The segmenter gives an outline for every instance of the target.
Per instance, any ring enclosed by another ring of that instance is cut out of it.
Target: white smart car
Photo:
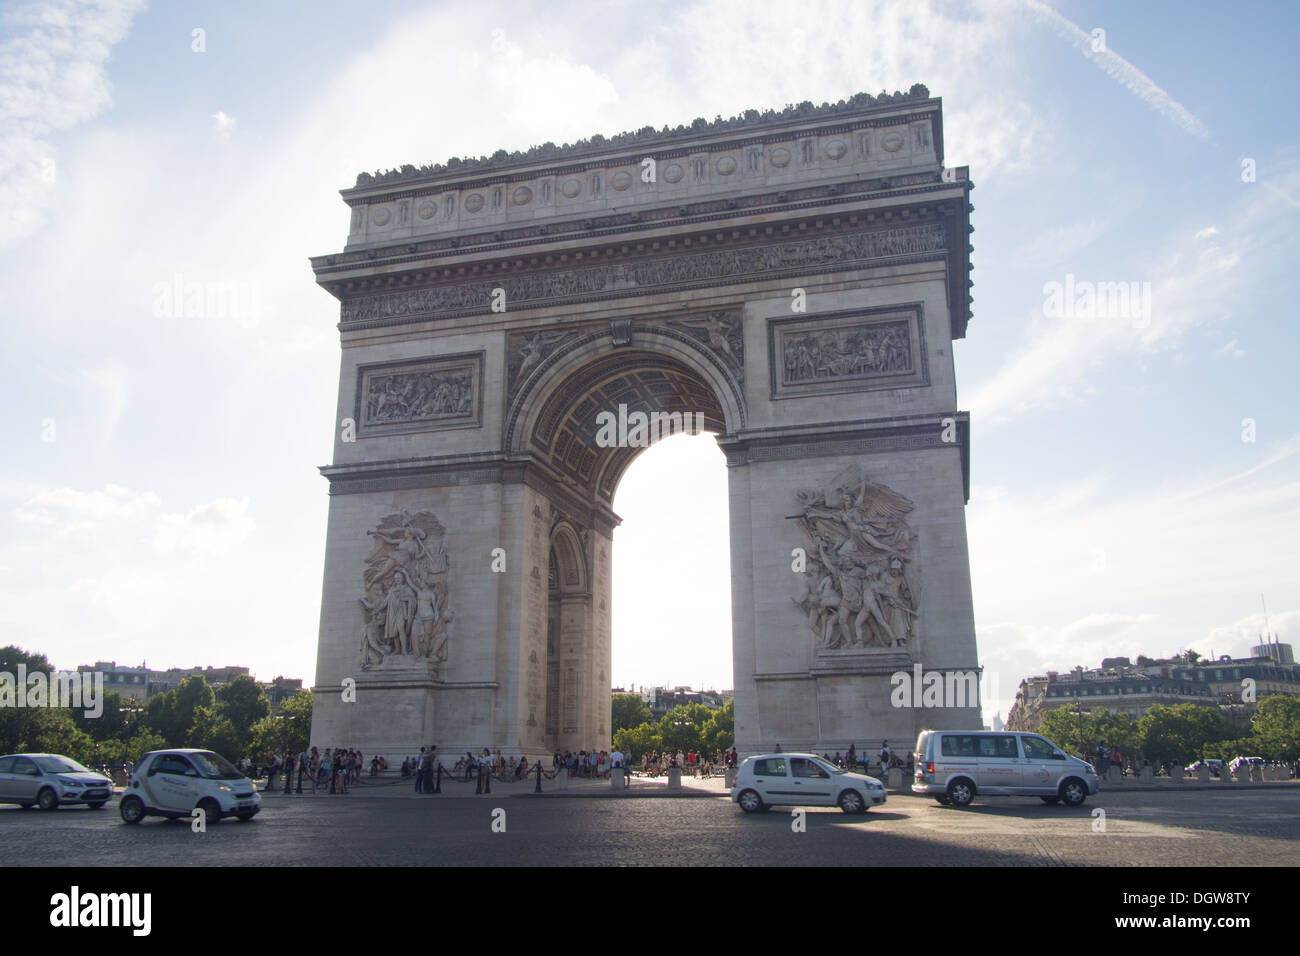
[[[195,809],[203,810],[208,824],[216,824],[222,817],[233,816],[243,822],[251,820],[261,809],[261,800],[254,783],[225,759],[214,752],[194,749],[176,749],[146,753],[140,761],[119,801],[120,816],[127,823],[137,824],[146,816],[191,817]]]
[[[842,770],[817,755],[796,753],[779,753],[751,756],[739,768],[730,798],[748,813],[760,811],[772,805],[822,806],[839,806],[845,813],[863,813],[871,807],[883,805],[886,800],[885,785],[876,778]]]

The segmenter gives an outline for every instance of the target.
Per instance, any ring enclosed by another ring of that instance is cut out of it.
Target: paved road
[[[995,798],[961,811],[908,795],[892,795],[884,808],[856,818],[831,809],[806,809],[806,832],[794,832],[787,808],[747,817],[722,796],[638,798],[526,794],[520,787],[491,796],[423,797],[362,789],[347,795],[267,796],[263,813],[250,824],[228,821],[194,834],[188,823],[153,819],[136,826],[122,824],[114,802],[104,809],[64,808],[51,812],[0,807],[0,857],[6,865],[254,866],[457,865],[838,865],[1133,866],[1245,865],[1294,866],[1300,863],[1300,789],[1100,793],[1078,809],[1046,806],[1035,800]],[[494,809],[504,810],[505,832],[493,832]],[[1105,810],[1103,833],[1094,810]]]

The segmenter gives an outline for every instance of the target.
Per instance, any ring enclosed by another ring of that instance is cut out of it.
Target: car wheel
[[[41,790],[38,796],[38,804],[42,810],[53,810],[57,808],[59,804],[58,798],[54,790],[48,787]]]
[[[747,789],[740,794],[737,801],[744,812],[749,813],[754,813],[766,809],[759,794],[755,791],[751,789]]]
[[[205,799],[199,803],[198,808],[204,812],[206,825],[214,825],[220,822],[221,816],[220,806],[217,802],[211,799]]]
[[[1066,806],[1074,807],[1083,804],[1087,796],[1087,790],[1083,783],[1076,779],[1070,779],[1061,784],[1059,797]]]
[[[865,813],[866,809],[865,801],[861,794],[855,790],[846,790],[840,794],[838,804],[842,811],[849,814],[854,814]]]
[[[120,815],[124,822],[131,824],[139,824],[145,815],[145,809],[142,801],[138,796],[129,795],[121,799],[119,806]]]
[[[96,801],[90,802],[87,805],[90,809],[95,810],[101,809],[105,805],[106,801]]]
[[[237,819],[242,823],[250,822],[256,814],[254,813],[241,813],[237,815]]]
[[[1058,796],[1040,796],[1040,799],[1046,804],[1051,805],[1056,804],[1062,799]]]
[[[964,807],[970,804],[974,796],[974,787],[968,780],[956,780],[948,786],[947,796],[952,806]]]

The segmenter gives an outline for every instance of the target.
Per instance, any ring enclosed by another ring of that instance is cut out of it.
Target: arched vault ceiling
[[[609,504],[621,476],[642,447],[599,447],[596,442],[599,427],[597,416],[605,410],[619,417],[621,405],[626,408],[626,414],[643,413],[682,414],[684,422],[695,421],[686,415],[702,415],[704,431],[719,433],[726,431],[724,411],[711,388],[700,375],[676,359],[638,349],[623,349],[585,365],[558,386],[546,401],[530,436],[531,452],[561,476]]]

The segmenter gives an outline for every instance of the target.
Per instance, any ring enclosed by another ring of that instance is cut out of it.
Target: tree
[[[1253,730],[1262,751],[1259,755],[1278,760],[1295,761],[1300,758],[1300,698],[1280,695],[1273,695],[1260,700],[1257,713],[1253,719]]]
[[[652,723],[646,722],[635,728],[625,728],[617,731],[613,738],[614,746],[621,751],[630,754],[633,759],[638,758],[647,753],[663,751],[663,742]]]
[[[614,734],[623,729],[630,729],[638,727],[642,724],[650,723],[653,719],[651,712],[639,695],[635,694],[614,694],[612,700],[612,728]]]
[[[33,724],[37,710],[7,706],[0,708],[0,753],[22,752],[33,749],[28,743],[36,731]],[[27,653],[16,645],[0,647],[0,673],[7,673],[15,683],[14,694],[25,693],[26,687],[17,685],[20,664],[29,675],[38,672],[48,674],[54,669],[44,654]]]
[[[703,730],[713,713],[701,703],[678,704],[660,720],[657,730],[664,748],[670,752],[679,752],[700,751],[703,747]]]
[[[260,684],[247,675],[239,675],[216,691],[215,695],[218,705],[218,716],[229,721],[242,741],[249,736],[251,728],[256,722],[270,713],[270,706],[265,693]]]
[[[76,725],[97,741],[124,740],[132,736],[143,715],[143,709],[138,702],[130,698],[123,698],[119,693],[110,691],[103,695],[102,712],[98,717],[88,716],[83,709],[73,708],[71,714]]]
[[[1115,713],[1100,708],[1079,714],[1079,704],[1072,703],[1044,713],[1039,732],[1066,750],[1086,754],[1094,753],[1099,743],[1111,750],[1117,750],[1123,754],[1133,754],[1138,750],[1139,740],[1137,723],[1129,714]]]
[[[1184,765],[1193,761],[1203,754],[1207,745],[1220,741],[1231,734],[1231,730],[1216,710],[1190,703],[1171,706],[1153,705],[1139,722],[1141,749],[1146,758],[1157,764],[1167,763]]]
[[[163,736],[170,747],[181,747],[186,745],[190,731],[194,724],[195,712],[201,707],[214,708],[215,696],[203,675],[194,675],[182,681],[176,689],[159,694],[149,701],[147,711],[149,727]]]
[[[230,719],[219,716],[214,708],[202,706],[195,710],[194,722],[187,736],[192,746],[213,751],[231,760],[237,760],[242,756],[248,734],[241,735]]]
[[[310,691],[302,690],[284,702],[279,713],[259,720],[251,729],[251,753],[259,760],[272,750],[278,753],[298,753],[309,746],[312,709],[314,698]]]
[[[734,739],[734,699],[728,699],[722,707],[712,713],[704,728],[702,735],[705,752],[711,754],[719,750],[729,749],[733,745]]]

